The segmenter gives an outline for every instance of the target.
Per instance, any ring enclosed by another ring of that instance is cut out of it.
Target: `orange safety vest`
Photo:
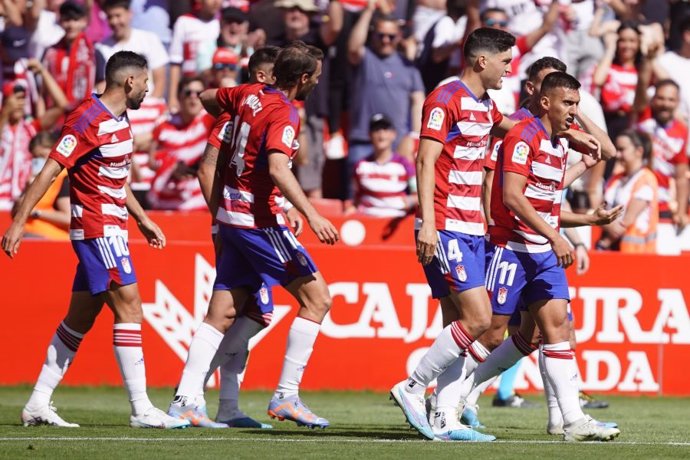
[[[34,235],[38,235],[50,240],[69,240],[69,235],[68,231],[52,223],[43,220],[39,218],[29,218],[25,226],[25,233]],[[65,168],[57,177],[37,204],[34,209],[40,211],[55,210],[54,205],[64,181],[67,176],[67,172]]]

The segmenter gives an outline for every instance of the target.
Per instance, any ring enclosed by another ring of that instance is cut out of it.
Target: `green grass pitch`
[[[314,411],[330,420],[331,427],[322,431],[296,427],[294,423],[273,421],[274,430],[190,429],[169,431],[133,429],[127,426],[129,410],[124,390],[120,388],[59,388],[54,398],[60,414],[67,420],[81,424],[81,429],[63,429],[48,427],[23,428],[19,423],[20,410],[31,392],[25,387],[0,387],[0,458],[52,458],[87,459],[118,458],[140,460],[176,458],[274,458],[287,459],[320,458],[386,458],[397,459],[460,458],[585,459],[611,459],[690,458],[690,398],[608,397],[610,409],[590,411],[599,420],[619,422],[622,433],[618,439],[609,443],[570,444],[545,434],[546,414],[545,404],[541,396],[530,396],[530,400],[541,403],[536,409],[492,408],[489,396],[480,400],[481,420],[489,427],[485,431],[497,435],[497,442],[485,444],[429,442],[423,440],[405,425],[401,411],[390,402],[387,394],[359,392],[303,392],[303,399]],[[245,412],[263,421],[269,421],[265,411],[270,394],[265,392],[244,392],[241,403]],[[154,404],[163,409],[167,408],[173,391],[169,389],[154,389],[149,392]],[[217,392],[208,391],[209,412],[215,416]]]

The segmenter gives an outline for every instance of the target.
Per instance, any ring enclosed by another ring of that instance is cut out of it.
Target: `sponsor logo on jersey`
[[[122,259],[121,257],[121,263],[123,270],[126,274],[131,274],[132,270],[132,268],[128,258],[127,257],[123,257]]]
[[[513,151],[512,157],[512,161],[515,163],[525,165],[527,162],[529,151],[529,147],[526,143],[521,141],[516,144]]]
[[[77,141],[75,135],[68,134],[63,137],[59,142],[56,148],[56,151],[65,157],[69,157],[77,146]]]
[[[438,131],[441,130],[445,116],[443,109],[437,107],[431,110],[427,124],[427,128]]]
[[[288,147],[292,149],[293,147],[293,143],[295,136],[295,131],[293,127],[291,126],[286,126],[283,131],[282,138],[282,142]]]
[[[465,282],[467,279],[467,274],[465,269],[463,265],[457,265],[456,268],[456,273],[458,278],[461,282]]]
[[[505,303],[507,299],[508,289],[505,287],[500,287],[497,294],[497,302],[501,305],[505,304]]]

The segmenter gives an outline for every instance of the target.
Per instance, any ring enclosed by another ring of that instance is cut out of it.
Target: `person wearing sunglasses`
[[[211,68],[206,73],[207,86],[212,88],[231,87],[235,86],[241,82],[241,71],[240,56],[233,50],[229,48],[218,48],[213,55]]]
[[[153,140],[150,151],[151,167],[156,171],[147,197],[153,209],[178,210],[192,210],[205,209],[206,205],[196,175],[200,160],[203,153],[208,135],[215,121],[203,108],[199,96],[204,89],[204,83],[200,77],[184,77],[178,89],[179,111],[157,126],[153,132]]]

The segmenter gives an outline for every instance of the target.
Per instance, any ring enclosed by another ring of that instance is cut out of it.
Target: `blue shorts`
[[[530,253],[513,251],[507,248],[497,247],[487,272],[487,288],[491,293],[491,303],[494,314],[513,315],[523,303],[526,307],[540,300],[561,299],[570,300],[567,281],[564,269],[558,265],[555,254],[551,251],[540,253]]]
[[[83,240],[73,240],[72,245],[79,261],[73,283],[72,292],[88,291],[94,296],[110,289],[111,281],[121,286],[132,284],[137,282],[136,276],[130,255],[127,240],[124,236],[117,235]]]
[[[228,290],[240,287],[249,288],[252,292],[259,291],[263,282],[269,288],[278,284],[285,286],[298,278],[315,274],[318,270],[308,253],[286,226],[280,226],[256,229],[243,229],[222,225],[219,231],[222,241],[222,247],[217,262],[214,290]]]
[[[484,285],[485,276],[484,269],[484,250],[485,240],[483,236],[476,236],[452,231],[438,230],[439,239],[435,255],[431,262],[423,267],[428,283],[431,288],[433,298],[444,298],[452,292],[461,292]],[[416,237],[418,232],[414,232]]]

